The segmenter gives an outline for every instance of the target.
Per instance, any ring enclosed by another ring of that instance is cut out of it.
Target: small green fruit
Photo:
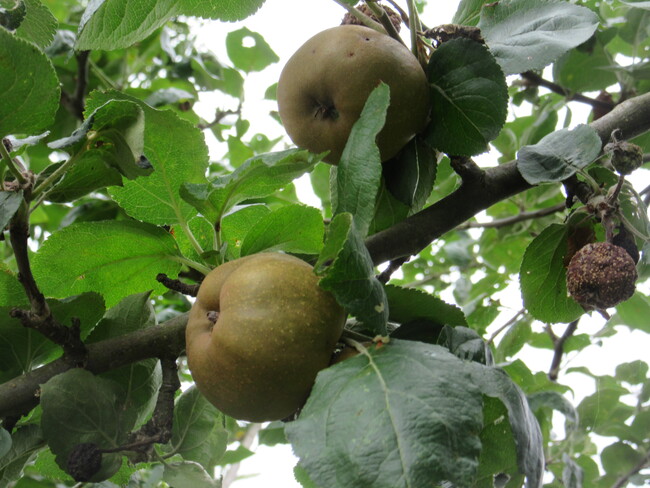
[[[295,257],[279,253],[261,253],[229,262],[216,268],[205,277],[190,313],[186,334],[186,350],[190,370],[198,388],[208,400],[224,413],[238,419],[258,422],[286,418],[302,406],[310,392],[317,373],[328,366],[333,351],[345,323],[346,313],[337,303],[333,296],[318,286],[318,279],[310,265]]]
[[[369,94],[382,81],[390,87],[390,102],[384,127],[376,138],[382,162],[391,158],[419,132],[426,126],[429,112],[429,87],[425,73],[418,61],[406,47],[391,37],[364,26],[342,25],[320,32],[303,44],[285,65],[278,82],[277,93],[279,113],[287,132],[294,143],[315,153],[331,151],[324,161],[334,164],[338,164],[353,125],[358,120]]]

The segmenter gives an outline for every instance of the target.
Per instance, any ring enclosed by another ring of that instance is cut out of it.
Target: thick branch
[[[531,188],[518,171],[515,160],[496,167],[486,169],[482,179],[467,180],[454,192],[441,200],[388,229],[378,233],[367,239],[366,244],[374,263],[378,264],[401,257],[413,255],[418,253],[436,239],[492,205]],[[603,145],[607,143],[613,130],[621,129],[623,139],[629,139],[650,130],[650,92],[618,104],[612,111],[590,124],[597,132]]]
[[[165,323],[122,336],[87,345],[88,352],[86,369],[96,374],[108,371],[145,359],[165,356],[176,357],[183,352],[185,345],[185,329],[188,314],[186,313],[164,322]],[[19,416],[28,412],[38,404],[40,386],[56,375],[73,368],[73,364],[63,358],[54,361],[14,379],[0,385],[0,419],[8,417]]]

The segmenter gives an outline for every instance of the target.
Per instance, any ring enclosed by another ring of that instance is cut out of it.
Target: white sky
[[[198,33],[199,42],[207,46],[224,62],[228,62],[225,46],[225,38],[227,33],[245,26],[252,31],[260,33],[280,58],[279,62],[260,73],[252,73],[247,77],[244,116],[252,125],[245,139],[256,133],[264,133],[270,138],[284,135],[282,128],[268,116],[268,112],[276,109],[275,102],[264,100],[264,93],[267,87],[276,82],[283,66],[296,49],[315,33],[339,24],[345,11],[332,0],[267,0],[261,9],[253,16],[241,22],[227,24],[212,22]],[[260,446],[253,457],[242,463],[239,473],[242,477],[233,484],[234,488],[278,487],[287,488],[297,488],[301,486],[294,480],[292,471],[296,461],[291,452],[290,446],[278,446],[271,448]],[[650,348],[650,340],[646,334],[636,332],[630,333],[624,328],[620,328],[621,332],[617,336],[605,339],[605,347],[591,346],[571,360],[571,366],[587,365],[594,374],[613,374],[613,368],[617,363],[639,359],[647,360],[647,352]],[[459,1],[429,0],[429,4],[421,19],[430,27],[450,22]],[[207,120],[211,120],[216,108],[234,108],[233,103],[218,92],[201,95],[201,102],[195,109]],[[533,371],[548,371],[553,352],[527,348],[525,361]],[[594,392],[594,382],[581,375],[563,375],[560,380],[574,389],[578,399]],[[504,305],[512,309],[504,314],[504,322],[521,307],[519,294],[500,297]],[[592,320],[581,322],[579,333],[593,334],[601,328],[604,321],[596,315]],[[572,104],[574,124],[585,122],[588,109],[578,104]],[[227,149],[213,141],[208,140],[213,158],[220,158]],[[306,203],[319,204],[311,201],[309,193],[299,189],[299,195],[304,198]],[[555,334],[561,334],[562,330],[559,326]]]

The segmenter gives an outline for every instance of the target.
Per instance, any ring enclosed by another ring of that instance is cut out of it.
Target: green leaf
[[[517,464],[517,451],[508,417],[508,410],[502,402],[495,398],[485,397],[483,407],[483,427],[480,438],[482,448],[479,463],[477,482],[474,486],[486,486],[495,487],[494,476],[501,474],[516,475],[518,471]]]
[[[425,135],[427,142],[437,149],[451,155],[474,155],[486,151],[488,142],[497,137],[506,119],[508,98],[506,82],[500,67],[484,45],[467,39],[457,39],[442,44],[431,56],[427,70],[431,91],[431,121]]]
[[[322,214],[318,209],[301,205],[287,205],[276,210],[260,219],[247,233],[241,246],[241,256],[249,255],[264,251],[281,251],[300,254],[319,254],[323,246],[324,224]]]
[[[637,360],[632,362],[622,363],[616,366],[616,378],[631,384],[641,384],[647,379],[649,367],[648,364],[640,360]]]
[[[510,326],[499,342],[496,350],[495,357],[496,362],[499,363],[503,362],[507,359],[512,357],[523,348],[523,346],[529,342],[532,331],[530,321],[523,318]]]
[[[579,317],[584,311],[575,301],[568,296],[566,284],[566,270],[564,266],[564,259],[567,249],[567,227],[559,224],[552,224],[541,232],[529,245],[524,255],[520,270],[520,283],[524,304],[533,317],[546,323],[570,322]]]
[[[157,359],[146,359],[102,374],[101,378],[110,379],[121,386],[127,394],[123,397],[124,405],[137,415],[136,425],[140,425],[146,421],[153,411],[162,378],[161,369]],[[155,325],[155,313],[150,299],[151,291],[138,294],[131,295],[123,299],[106,313],[87,339],[86,343],[93,343],[130,333]]]
[[[506,74],[514,74],[532,70],[538,70],[556,60],[560,55],[581,44],[591,37],[599,24],[598,16],[588,8],[572,4],[559,0],[503,0],[498,2],[485,5],[481,11],[481,18],[478,26],[490,49]]]
[[[219,222],[227,212],[240,202],[248,199],[265,197],[290,184],[294,179],[311,170],[313,166],[320,158],[305,151],[293,149],[254,157],[247,161],[230,174],[218,178],[210,184],[184,184],[181,188],[181,197],[194,206],[209,220],[213,222]]]
[[[390,88],[382,82],[370,93],[359,118],[352,127],[349,137],[336,170],[336,200],[333,206],[334,215],[348,212],[353,215],[355,228],[363,238],[367,235],[369,226],[374,214],[376,197],[381,177],[381,164],[379,152],[375,139],[382,128],[386,118],[386,113],[390,100]]]
[[[206,2],[201,0],[181,0],[182,9],[182,13],[186,15],[190,15],[213,19],[217,19],[230,22],[244,19],[253,14],[263,5],[264,0],[223,0]]]
[[[59,81],[50,60],[34,45],[9,33],[6,29],[0,27],[0,64],[4,73],[0,78],[0,92],[3,98],[3,102],[0,106],[0,138],[13,134],[34,134],[42,132],[52,124],[59,105],[60,93]]]
[[[124,410],[124,390],[113,381],[102,379],[81,368],[75,368],[52,378],[41,387],[40,403],[43,410],[41,424],[44,436],[51,450],[56,456],[56,463],[65,470],[70,452],[78,443],[94,443],[104,449],[117,447],[126,441],[128,434],[134,425],[135,419],[128,410]],[[100,481],[108,478],[118,471],[122,463],[121,454],[103,454],[101,470],[93,477],[93,481]]]
[[[601,454],[601,461],[605,472],[611,475],[622,476],[634,471],[636,467],[642,464],[647,455],[635,449],[628,444],[621,442],[616,442],[604,448]]]
[[[579,47],[573,49],[561,57],[553,66],[553,75],[554,81],[563,87],[573,92],[582,92],[603,90],[617,82],[616,73],[611,68],[611,56],[605,47],[606,41],[601,41],[601,36],[596,36],[595,41],[588,51]]]
[[[98,342],[140,330],[151,326],[156,325],[155,312],[151,303],[151,291],[131,295],[124,298],[113,307],[109,309],[87,339],[88,343]]]
[[[561,393],[554,391],[539,391],[528,396],[528,400],[530,407],[533,412],[537,411],[540,407],[548,407],[558,411],[565,416],[565,431],[569,433],[577,428],[579,420],[578,412],[574,406]]]
[[[162,229],[143,223],[128,221],[102,221],[73,224],[51,235],[43,244],[33,259],[33,270],[37,281],[41,286],[43,292],[49,295],[63,297],[89,291],[95,291],[102,294],[108,306],[112,306],[125,296],[151,289],[156,293],[163,293],[166,289],[154,279],[159,272],[175,277],[181,266],[178,261],[180,255],[173,237]]]
[[[474,26],[479,22],[480,12],[484,4],[484,0],[461,0],[451,22],[458,25]]]
[[[280,58],[276,54],[260,34],[249,30],[245,27],[227,34],[226,39],[226,48],[228,56],[233,63],[235,67],[248,73],[254,71],[261,71],[271,64],[278,62]],[[252,46],[247,45],[252,41]]]
[[[475,330],[462,326],[453,327],[446,325],[443,328],[439,338],[438,343],[449,350],[453,354],[463,360],[475,361],[485,365],[492,366],[494,362],[491,352],[487,344]]]
[[[418,289],[412,288],[404,288],[392,285],[385,285],[384,289],[386,294],[389,306],[389,317],[391,321],[403,324],[419,319],[425,319],[439,326],[448,325],[467,325],[465,317],[462,311],[457,307],[447,303],[435,296]]]
[[[87,114],[110,100],[126,100],[137,103],[142,109],[145,115],[144,154],[153,166],[154,170],[150,176],[124,182],[123,187],[111,187],[110,194],[128,214],[137,219],[159,225],[168,225],[183,224],[196,214],[196,210],[182,200],[179,194],[179,188],[184,183],[199,183],[205,181],[204,173],[208,163],[208,154],[203,135],[201,131],[188,122],[179,118],[174,112],[153,109],[139,100],[119,92],[111,91],[104,93],[94,92],[88,102],[86,110]]]
[[[227,244],[227,254],[230,260],[239,258],[241,255],[241,248],[244,238],[252,227],[264,217],[270,214],[271,210],[265,205],[255,204],[257,205],[249,205],[225,216],[221,222],[221,231],[222,241]]]
[[[396,158],[383,164],[383,176],[388,190],[401,202],[409,207],[409,216],[423,208],[433,189],[437,171],[438,153],[432,148],[420,137],[416,135],[400,152]]]
[[[240,20],[255,12],[262,4],[264,0],[221,0],[217,2],[204,2],[197,0],[142,0],[135,3],[129,0],[100,0],[90,3],[81,19],[76,47],[77,50],[114,50],[128,47],[147,37],[173,17],[180,15],[197,16],[228,21]]]
[[[0,229],[4,229],[8,224],[20,206],[23,200],[23,192],[21,190],[16,192],[0,191]]]
[[[373,486],[401,487],[412,486],[432,486],[441,481],[448,481],[460,486],[471,486],[477,474],[480,449],[479,433],[483,427],[483,394],[496,398],[506,405],[515,442],[518,467],[528,476],[531,486],[539,486],[543,469],[542,440],[536,421],[528,408],[523,394],[502,371],[461,360],[442,347],[411,341],[392,340],[387,344],[363,349],[361,354],[320,372],[311,395],[297,420],[286,425],[285,429],[302,466],[314,482],[321,486],[350,488]]]
[[[206,469],[211,471],[216,465],[226,451],[228,440],[228,432],[225,428],[225,416],[206,400],[195,387],[191,387],[182,394],[176,401],[174,412],[174,418],[172,436],[170,449],[174,452],[180,454],[185,460],[197,462]]]
[[[26,15],[24,19],[16,30],[16,35],[28,41],[32,42],[41,48],[45,48],[50,45],[55,36],[57,25],[57,21],[48,8],[43,5],[39,0],[23,0],[26,8]]]
[[[573,129],[560,129],[546,136],[534,145],[521,147],[517,155],[517,168],[526,181],[532,185],[548,182],[559,182],[568,178],[594,161],[599,155],[602,145],[600,138],[594,129],[587,125],[582,124]]]
[[[647,319],[650,315],[650,299],[638,291],[628,300],[616,306],[616,313],[612,318],[612,325],[621,324],[633,329],[638,329],[650,333],[650,324]]]
[[[177,0],[143,0],[136,3],[126,0],[97,0],[89,4],[81,19],[77,35],[76,50],[114,50],[128,47],[138,41],[144,39],[178,13]]]
[[[165,463],[163,480],[166,484],[175,488],[220,488],[221,483],[211,477],[205,469],[200,464],[186,461],[182,462]]]
[[[39,426],[35,424],[29,424],[20,427],[11,435],[12,441],[10,450],[4,456],[0,457],[0,486],[4,487],[13,485],[13,483],[21,478],[25,465],[30,461],[34,454],[44,447],[44,441]]]
[[[77,149],[83,154],[66,173],[64,177],[46,196],[49,201],[59,202],[72,201],[97,189],[122,184],[122,176],[131,179],[151,174],[151,165],[141,163],[144,141],[144,112],[138,104],[124,100],[112,100],[98,107],[87,119],[85,123],[69,137],[48,144],[48,146],[57,149],[90,137],[87,142],[82,142]],[[91,148],[87,149],[84,144],[88,144]]]
[[[342,213],[333,218],[328,228],[324,247],[315,266],[315,271],[321,278],[319,285],[324,289],[331,292],[339,303],[349,312],[377,334],[385,335],[388,316],[388,302],[382,285],[375,277],[373,263],[362,238],[354,228],[351,213]]]

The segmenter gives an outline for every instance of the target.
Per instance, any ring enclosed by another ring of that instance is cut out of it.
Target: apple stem
[[[389,35],[385,28],[379,23],[373,20],[364,14],[354,7],[349,5],[345,3],[341,0],[332,0],[336,3],[347,10],[348,12],[359,20],[366,26],[372,29],[384,34]]]
[[[411,50],[415,57],[419,60],[421,60],[419,53],[418,44],[418,32],[420,32],[422,28],[418,13],[415,4],[414,0],[409,0],[407,1],[409,20],[409,26],[411,45]]]
[[[366,3],[368,7],[379,20],[390,36],[402,44],[405,45],[387,13],[384,8],[380,5],[372,1],[367,0]]]

